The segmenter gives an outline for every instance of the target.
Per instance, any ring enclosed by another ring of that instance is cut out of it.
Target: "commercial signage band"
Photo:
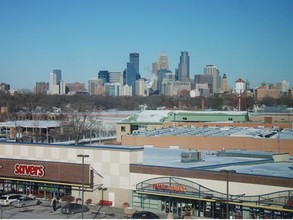
[[[165,190],[174,191],[181,192],[185,192],[185,187],[183,186],[170,185],[162,184],[152,184],[152,187],[157,190]]]
[[[14,174],[19,175],[29,176],[38,177],[43,177],[45,173],[44,166],[42,165],[26,164],[22,164],[16,163],[14,166]]]

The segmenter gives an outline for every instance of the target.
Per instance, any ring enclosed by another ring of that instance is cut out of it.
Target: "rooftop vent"
[[[195,151],[194,151],[188,150],[190,151],[182,152],[181,155],[181,161],[182,163],[186,163],[195,162],[202,161],[202,157],[201,152]]]

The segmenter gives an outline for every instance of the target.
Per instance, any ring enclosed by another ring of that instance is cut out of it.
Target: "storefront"
[[[79,190],[82,185],[82,169],[84,169],[84,188],[92,188],[92,174],[89,164],[83,164],[66,163],[45,161],[5,159],[1,158],[0,181],[0,193],[15,192],[26,194],[32,194],[38,197],[49,198],[56,196],[61,196],[71,195],[73,190]]]
[[[136,189],[132,194],[132,207],[139,208],[156,212],[167,213],[171,212],[176,216],[181,217],[185,215],[189,215],[195,217],[224,218],[238,218],[275,217],[280,218],[289,217],[293,217],[293,212],[292,207],[286,207],[292,195],[292,191],[277,192],[269,195],[262,195],[250,196],[225,194],[208,188],[186,179],[175,177],[160,177],[146,180],[137,184]],[[285,197],[278,201],[276,201],[276,197]]]

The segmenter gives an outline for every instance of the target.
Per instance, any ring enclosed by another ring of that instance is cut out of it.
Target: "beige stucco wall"
[[[109,199],[110,194],[115,199],[114,204],[117,206],[122,206],[123,202],[129,201],[129,186],[130,178],[129,163],[139,163],[143,161],[143,150],[125,150],[110,148],[98,148],[82,146],[41,145],[33,144],[24,144],[4,143],[0,143],[0,158],[7,158],[31,160],[44,161],[52,161],[68,163],[82,163],[81,158],[76,157],[79,154],[86,154],[90,156],[85,159],[85,164],[88,164],[104,177],[102,178],[94,174],[94,184],[96,188],[101,184],[109,190],[104,192],[104,199]],[[85,192],[85,202],[88,198],[92,199],[93,203],[96,203],[102,198],[101,191],[96,189],[92,192]],[[81,196],[79,191],[73,191],[73,196],[77,197]]]

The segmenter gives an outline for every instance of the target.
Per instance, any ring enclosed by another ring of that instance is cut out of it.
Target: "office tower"
[[[49,83],[47,82],[37,82],[36,85],[36,93],[47,94],[47,93],[49,89]]]
[[[163,90],[162,87],[162,83],[165,81],[173,81],[175,80],[174,73],[172,73],[172,71],[165,69],[160,69],[159,71],[158,69],[157,76],[157,86],[158,94],[162,94]]]
[[[109,83],[110,82],[109,71],[106,70],[102,70],[98,72],[98,78],[102,80],[104,84],[107,83]]]
[[[133,96],[135,93],[135,81],[139,79],[140,79],[139,68],[139,54],[137,53],[130,53],[130,60],[127,64],[126,73],[126,84],[133,87],[132,88]]]
[[[112,83],[118,83],[122,85],[123,85],[123,72],[109,72],[109,82]]]
[[[215,65],[206,65],[204,68],[203,80],[204,79],[206,80],[199,82],[202,83],[208,83],[209,85],[210,90],[211,94],[214,94],[221,86],[221,79],[219,71]]]
[[[90,95],[98,95],[98,91],[100,87],[101,88],[103,84],[103,83],[102,79],[99,79],[96,77],[89,79],[88,84],[88,91]]]
[[[226,92],[230,91],[230,90],[229,86],[228,81],[225,73],[222,78],[222,80],[221,87],[220,87],[222,92]]]
[[[60,69],[56,69],[51,73],[50,74],[50,81],[49,86],[50,94],[60,94],[60,84],[62,77],[62,73]]]
[[[169,71],[168,56],[166,55],[161,55],[158,61],[157,61],[153,63],[152,64],[152,73],[156,73],[155,74],[159,71],[157,70],[164,69],[168,69]]]
[[[184,51],[182,53],[181,51],[180,62],[178,68],[176,72],[176,80],[183,81],[181,82],[190,81],[190,77],[189,79],[190,73],[189,75],[190,69],[190,64],[188,52]]]

